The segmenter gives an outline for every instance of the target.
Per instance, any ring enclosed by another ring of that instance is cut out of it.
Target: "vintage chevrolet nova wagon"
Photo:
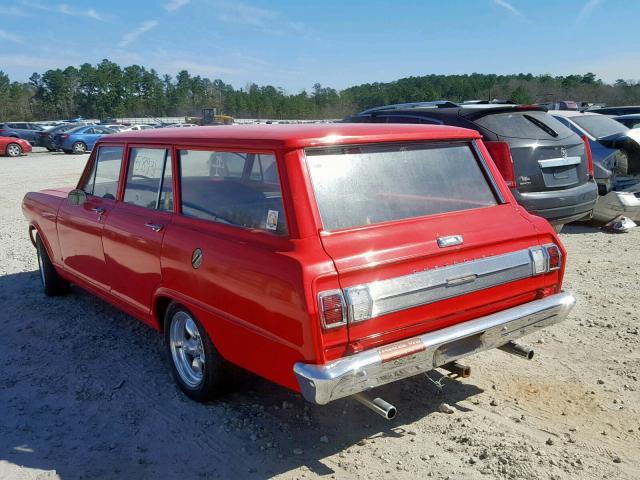
[[[547,221],[529,214],[516,203],[476,132],[460,128],[422,125],[326,124],[203,127],[120,133],[103,138],[95,147],[75,189],[53,189],[25,195],[23,206],[32,242],[36,246],[44,291],[51,296],[67,292],[70,283],[82,287],[162,332],[176,381],[188,396],[203,402],[220,392],[231,363],[299,392],[309,401],[322,404],[351,395],[390,418],[396,409],[377,398],[373,404],[362,394],[371,388],[440,367],[461,373],[457,359],[494,347],[530,358],[531,352],[512,340],[565,319],[575,299],[561,289],[566,253]]]

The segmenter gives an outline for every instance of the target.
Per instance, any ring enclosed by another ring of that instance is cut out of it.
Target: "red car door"
[[[120,145],[100,148],[94,159],[90,172],[80,187],[87,193],[87,201],[81,205],[74,205],[64,202],[58,212],[57,222],[58,234],[64,267],[73,274],[90,283],[104,290],[109,290],[109,279],[105,266],[105,260],[102,243],[102,233],[105,222],[116,203],[123,149]]]
[[[164,234],[172,216],[173,206],[173,196],[171,150],[167,148],[132,147],[130,151],[124,190],[123,201],[118,203],[110,212],[104,228],[103,241],[107,271],[109,275],[112,295],[127,304],[138,313],[141,318],[148,318],[150,311],[152,295],[161,281],[160,258]]]

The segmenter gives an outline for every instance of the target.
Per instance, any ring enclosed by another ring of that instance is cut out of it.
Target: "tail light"
[[[537,275],[546,273],[560,269],[562,264],[562,255],[558,246],[554,244],[548,244],[538,247],[534,247],[530,248],[530,252],[533,262],[533,274]]]
[[[346,316],[346,311],[344,299],[341,290],[333,290],[322,292],[318,295],[319,307],[319,313],[322,325],[324,329],[330,329],[342,326],[347,323]]]
[[[508,143],[503,141],[489,141],[484,143],[497,167],[504,179],[508,187],[512,188],[516,187],[513,161]]]
[[[62,139],[67,139],[69,136],[69,134],[63,134],[59,137]]]
[[[589,140],[586,135],[582,135],[582,139],[585,145],[585,151],[587,158],[587,164],[588,174],[590,178],[594,178],[594,169],[593,158]]]

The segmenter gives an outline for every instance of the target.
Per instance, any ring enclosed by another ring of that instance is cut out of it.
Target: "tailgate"
[[[512,204],[505,203],[481,157],[469,141],[339,147],[305,151],[323,227],[321,238],[323,247],[334,263],[349,311],[348,336],[351,344],[371,345],[440,328],[533,299],[540,284],[539,278],[532,278],[533,267],[529,247],[539,244],[533,226]]]
[[[564,189],[577,186],[587,181],[587,163],[584,143],[575,135],[574,141],[554,142],[536,142],[532,144],[524,144],[520,142],[512,143],[511,150],[517,189],[522,192],[526,192]]]
[[[371,317],[363,321],[350,322],[348,328],[350,342],[358,342],[364,345],[379,343],[388,335],[398,338],[441,328],[484,314],[533,299],[541,283],[533,275],[532,261],[529,247],[538,245],[531,224],[510,205],[500,205],[479,210],[459,212],[422,221],[385,226],[360,232],[347,241],[344,234],[322,235],[323,246],[334,262],[350,313],[357,316],[367,309]],[[449,247],[439,247],[438,239],[461,236],[462,244]],[[523,236],[522,232],[531,232],[530,236]]]

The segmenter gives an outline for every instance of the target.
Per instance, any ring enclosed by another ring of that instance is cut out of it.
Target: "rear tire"
[[[174,302],[170,304],[165,314],[164,327],[165,345],[168,357],[171,363],[173,376],[178,385],[185,394],[192,399],[199,402],[206,402],[220,395],[225,390],[228,364],[221,356],[211,341],[205,329],[195,316],[180,304]]]
[[[44,293],[48,296],[56,296],[68,293],[70,287],[69,282],[62,278],[58,273],[52,263],[41,239],[39,234],[36,239],[36,246],[40,277]]]
[[[72,147],[72,152],[75,154],[83,154],[87,152],[87,146],[85,143],[81,142],[75,142]]]
[[[17,157],[21,155],[23,153],[20,145],[16,143],[9,143],[6,147],[6,154],[10,157]]]

